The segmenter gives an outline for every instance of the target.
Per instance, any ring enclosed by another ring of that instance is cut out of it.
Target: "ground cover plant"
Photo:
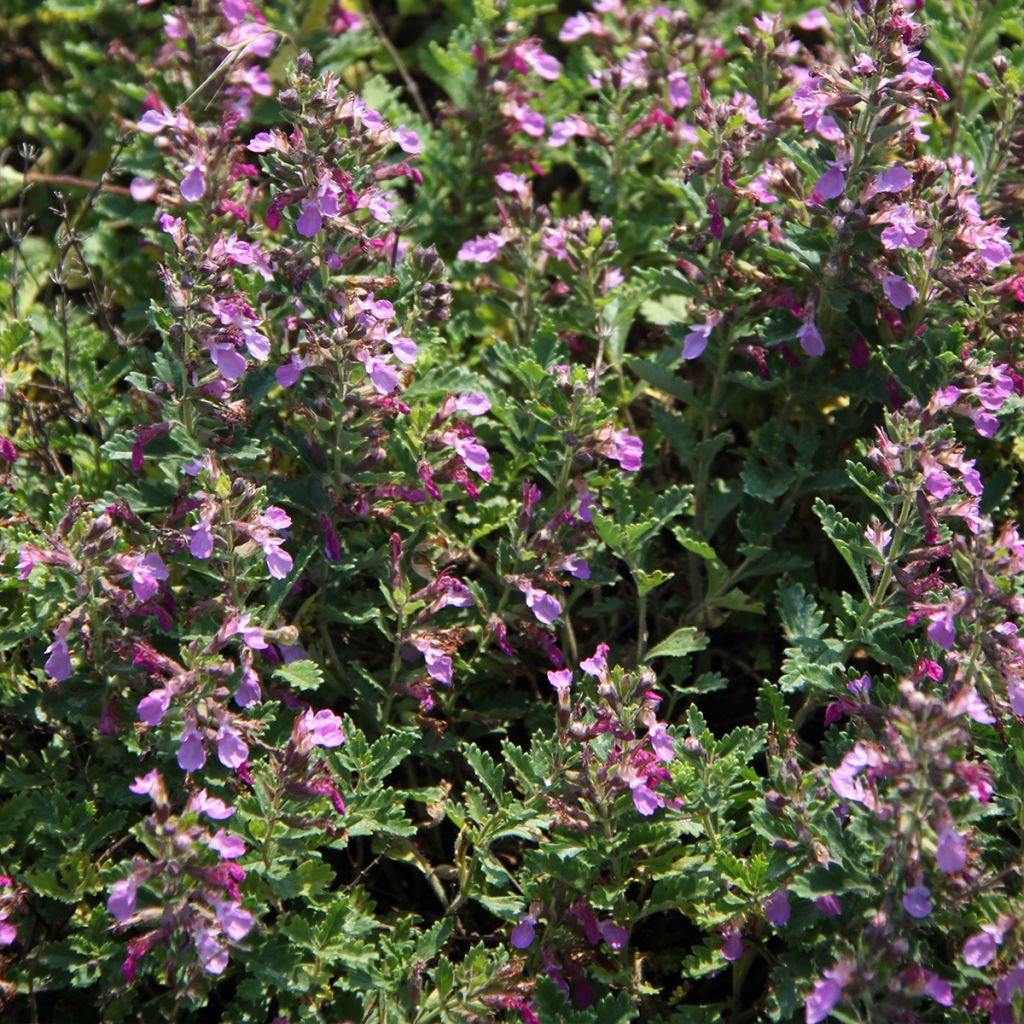
[[[892,0],[560,5],[542,0],[400,0],[397,6],[277,0],[10,0],[0,12],[0,560],[0,1008],[10,1021],[479,1022],[1015,1021],[1024,1018],[1024,537],[1019,534],[1024,322],[1024,34],[1015,0]]]

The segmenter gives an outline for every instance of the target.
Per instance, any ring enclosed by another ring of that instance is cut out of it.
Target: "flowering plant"
[[[1024,913],[1020,895],[1024,697],[1024,544],[1020,530],[1021,266],[1024,53],[1012,4],[876,0],[750,14],[743,5],[658,5],[606,0],[566,12],[495,0],[378,14],[369,6],[240,0],[39,5],[14,0],[0,185],[7,246],[0,254],[0,753],[0,1006],[15,1019],[351,1021],[840,1021],[1017,1020],[1024,1006]]]

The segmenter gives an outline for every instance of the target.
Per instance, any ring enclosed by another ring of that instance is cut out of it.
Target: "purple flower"
[[[224,820],[234,814],[234,808],[228,806],[221,799],[210,796],[205,788],[191,794],[186,810],[199,814],[205,814],[212,820]]]
[[[341,719],[331,711],[324,710],[314,713],[311,709],[307,709],[302,718],[302,726],[312,744],[320,747],[331,748],[339,746],[345,742]]]
[[[133,591],[137,599],[141,602],[146,602],[156,594],[159,586],[159,582],[167,579],[169,574],[166,566],[158,554],[149,554],[143,557],[135,559],[130,570],[133,583]]]
[[[170,706],[171,695],[165,688],[159,688],[152,691],[140,701],[136,708],[139,719],[149,726],[156,726],[161,722]]]
[[[512,946],[517,949],[526,949],[534,942],[535,934],[536,918],[531,915],[525,915],[520,918],[520,922],[513,930],[510,937],[510,941]]]
[[[163,782],[158,770],[154,768],[150,772],[136,778],[128,787],[130,791],[138,795],[148,795],[158,803],[158,797],[163,791]]]
[[[239,941],[245,938],[251,930],[254,924],[254,917],[237,902],[231,901],[217,902],[215,906],[218,921],[224,933],[232,940]]]
[[[710,335],[715,323],[707,320],[704,324],[690,325],[689,333],[685,334],[682,352],[682,359],[686,361],[698,358],[706,349]]]
[[[278,538],[271,538],[264,542],[262,546],[270,576],[276,579],[286,579],[293,567],[293,560],[289,553],[282,548],[283,541]]]
[[[495,259],[505,242],[501,234],[495,233],[490,233],[466,242],[462,245],[456,257],[459,260],[487,263]]]
[[[902,899],[902,904],[906,912],[915,919],[922,919],[928,916],[933,910],[933,904],[930,898],[931,894],[929,888],[920,880],[906,891]]]
[[[842,996],[843,986],[836,978],[828,976],[830,972],[825,972],[826,976],[816,982],[812,991],[805,1000],[805,1018],[806,1024],[819,1024],[827,1018]]]
[[[202,165],[190,164],[186,169],[186,174],[180,185],[180,194],[186,201],[191,202],[197,201],[205,194],[206,186]]]
[[[801,325],[796,334],[803,350],[810,357],[821,357],[825,351],[825,346],[822,336],[813,319],[808,319]]]
[[[954,1002],[952,989],[948,981],[929,971],[924,971],[925,981],[925,992],[936,1002],[943,1006],[950,1007]]]
[[[385,360],[376,356],[366,356],[363,362],[367,375],[378,394],[389,395],[398,387],[399,380],[397,370]]]
[[[136,905],[136,882],[130,877],[114,884],[111,888],[111,893],[106,905],[108,911],[118,924],[122,924],[135,913]]]
[[[787,889],[780,889],[770,895],[765,901],[763,905],[766,920],[774,927],[782,927],[789,921],[791,910]]]
[[[626,928],[621,926],[615,925],[611,920],[600,922],[599,929],[602,937],[608,946],[613,949],[620,949],[625,947],[628,942],[628,932]]]
[[[201,736],[193,727],[182,734],[177,757],[177,761],[182,770],[189,772],[201,769],[206,761],[206,752]]]
[[[239,836],[228,833],[221,829],[208,841],[208,845],[224,859],[237,859],[244,855],[246,848],[244,842]]]
[[[471,416],[476,416],[483,415],[491,409],[491,404],[488,398],[480,392],[464,392],[459,395],[455,407]]]
[[[936,859],[939,869],[948,874],[954,874],[963,870],[966,865],[966,854],[961,836],[951,828],[946,828],[939,835],[936,852]]]
[[[918,249],[924,244],[928,237],[928,232],[917,224],[914,218],[914,211],[910,206],[903,204],[892,209],[888,216],[888,226],[881,232],[881,239],[883,246],[887,249],[907,248]]]
[[[556,598],[542,590],[531,587],[525,593],[526,604],[540,622],[547,624],[553,624],[561,614],[562,609]]]
[[[238,379],[246,371],[247,363],[245,359],[233,345],[215,343],[210,346],[210,357],[224,378],[230,381]]]
[[[597,647],[593,656],[580,662],[580,669],[585,673],[595,678],[599,678],[607,672],[607,655],[609,651],[608,645],[600,643]]]
[[[829,163],[828,169],[820,176],[814,187],[811,198],[811,202],[819,204],[827,200],[835,199],[842,195],[845,189],[845,167],[842,163],[833,161]]]
[[[305,365],[304,360],[300,357],[294,354],[290,358],[289,362],[278,368],[275,372],[275,379],[280,386],[284,388],[292,387],[298,380],[301,372]]]
[[[560,691],[567,690],[571,686],[572,680],[572,670],[567,668],[560,670],[548,670],[547,675],[548,681],[555,689]]]
[[[675,757],[674,746],[674,739],[668,734],[666,724],[655,721],[649,728],[648,733],[652,748],[658,761],[665,763],[672,761]]]
[[[632,797],[636,809],[642,816],[651,816],[657,808],[664,805],[663,799],[642,779],[636,779],[631,782]]]
[[[194,558],[205,559],[211,557],[213,550],[213,536],[208,522],[203,521],[191,528],[192,536],[189,547],[189,551]]]
[[[927,630],[928,639],[947,651],[954,646],[956,638],[955,625],[955,617],[952,612],[947,609],[942,609],[931,614],[931,623]]]
[[[884,274],[882,278],[883,289],[887,297],[894,307],[901,310],[909,306],[919,296],[916,288],[903,277],[896,274]]]
[[[903,167],[891,167],[877,175],[873,182],[873,188],[876,193],[898,193],[908,188],[913,182],[913,175]]]
[[[836,917],[841,914],[841,906],[836,894],[826,894],[815,899],[815,905],[819,911],[829,918]]]
[[[217,939],[212,931],[204,929],[195,934],[195,949],[204,969],[209,975],[220,975],[228,965],[228,953]]]
[[[643,453],[643,444],[640,438],[631,434],[624,428],[611,434],[608,440],[602,449],[607,458],[618,462],[622,470],[629,472],[641,470]]]
[[[677,109],[685,108],[691,101],[692,93],[685,72],[673,72],[668,76],[669,92],[669,99],[672,106]]]
[[[258,674],[250,667],[243,667],[242,680],[237,689],[233,699],[239,707],[247,708],[259,703],[261,699],[261,691]]]
[[[217,732],[217,750],[218,758],[225,767],[232,769],[236,768],[248,758],[249,749],[236,731],[226,726],[222,726]]]
[[[132,197],[136,202],[144,202],[151,198],[157,192],[157,184],[150,180],[136,176],[132,180],[129,186],[129,190]]]
[[[999,944],[996,937],[990,932],[984,929],[968,938],[963,946],[963,959],[968,965],[979,968],[987,965],[994,957]]]
[[[569,555],[562,559],[552,567],[556,569],[569,572],[575,578],[582,580],[589,580],[591,577],[591,570],[586,560],[578,555]]]
[[[737,931],[731,931],[726,934],[724,943],[721,949],[721,953],[724,959],[730,962],[734,962],[739,959],[743,954],[743,943],[742,934]]]
[[[70,676],[72,669],[69,649],[65,638],[56,635],[54,640],[46,649],[45,653],[50,655],[44,665],[45,673],[57,682],[63,682]]]
[[[319,205],[312,203],[304,203],[300,215],[296,223],[296,229],[299,234],[305,237],[313,237],[321,230],[322,222],[322,217]]]

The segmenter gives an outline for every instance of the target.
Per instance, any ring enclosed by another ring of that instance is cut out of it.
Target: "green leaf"
[[[670,636],[650,650],[645,657],[646,662],[658,657],[682,657],[704,649],[708,646],[708,637],[694,627],[684,626],[673,632]]]

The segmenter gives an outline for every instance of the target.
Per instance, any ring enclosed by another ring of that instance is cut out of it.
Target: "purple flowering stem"
[[[858,637],[867,627],[883,605],[893,576],[893,568],[902,553],[902,548],[914,503],[914,496],[910,493],[904,493],[899,514],[888,549],[883,555],[884,565],[873,595],[854,626],[854,639],[848,642],[839,656],[840,662],[845,662],[859,645]],[[821,703],[820,695],[812,688],[794,718],[794,731],[798,731],[807,718]],[[909,447],[905,447],[904,460],[906,460]]]

